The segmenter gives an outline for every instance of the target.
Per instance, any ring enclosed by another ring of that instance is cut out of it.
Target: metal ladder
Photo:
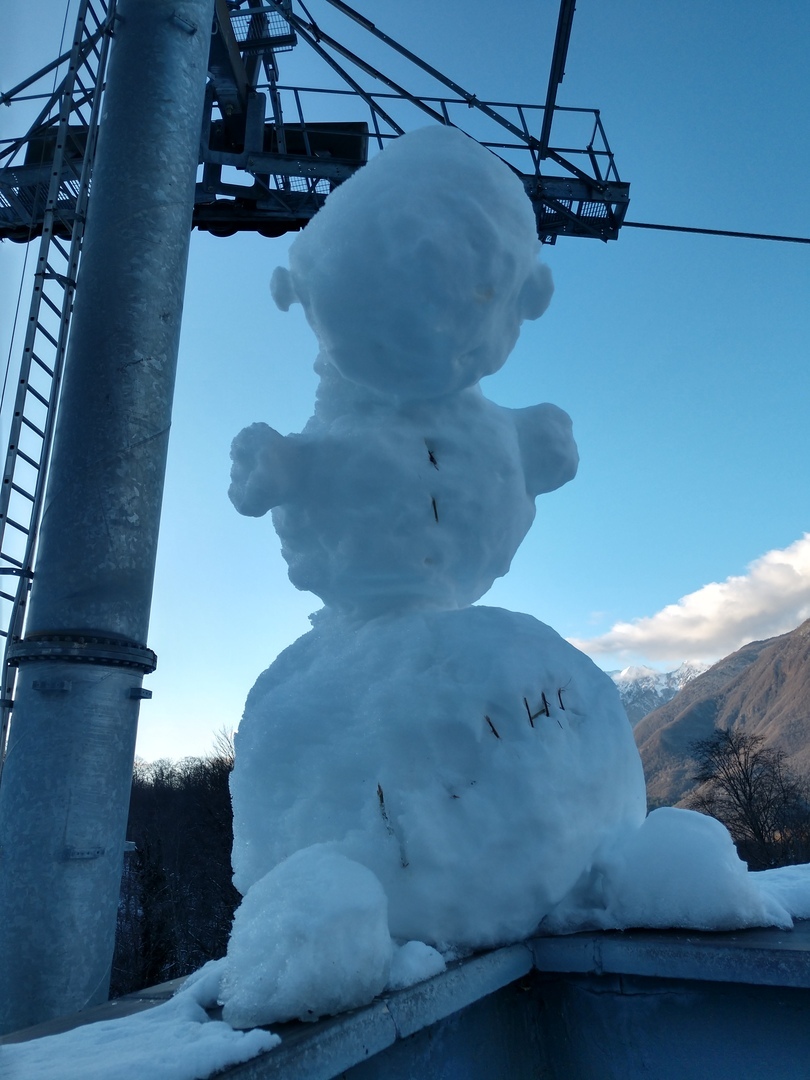
[[[4,189],[30,216],[30,235],[41,234],[0,493],[0,635],[4,640],[0,710],[0,770],[6,746],[17,670],[7,662],[9,645],[22,637],[31,583],[48,466],[82,244],[108,50],[116,0],[81,0],[71,48],[61,59],[67,62],[67,71],[27,135],[2,155],[10,161],[24,152],[25,160],[20,175],[31,172],[31,165],[42,164],[37,181]],[[6,102],[56,66],[50,65],[3,97]],[[7,176],[14,167],[0,161]]]

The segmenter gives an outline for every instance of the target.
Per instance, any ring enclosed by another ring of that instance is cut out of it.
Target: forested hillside
[[[233,763],[232,742],[225,736],[218,736],[216,752],[206,759],[190,758],[175,762],[135,763],[127,837],[137,848],[125,855],[111,991],[113,997],[192,972],[208,960],[225,955],[232,918],[239,896],[231,882],[232,817],[228,780]]]

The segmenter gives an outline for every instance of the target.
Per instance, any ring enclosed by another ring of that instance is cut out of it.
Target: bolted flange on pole
[[[18,688],[0,794],[0,1032],[14,1031],[103,1001],[108,994],[142,675],[154,667],[154,656],[146,646],[182,310],[214,0],[119,0],[74,312],[25,640],[17,644]]]

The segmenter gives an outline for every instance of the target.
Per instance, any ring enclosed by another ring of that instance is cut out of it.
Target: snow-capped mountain
[[[634,726],[653,710],[670,701],[688,682],[708,669],[709,665],[696,662],[686,661],[673,671],[663,672],[644,666],[632,666],[619,671],[608,672],[618,689],[630,722]]]

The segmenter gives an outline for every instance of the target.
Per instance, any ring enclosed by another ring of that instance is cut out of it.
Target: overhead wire
[[[696,227],[658,224],[624,221],[621,227],[629,227],[671,232],[678,232],[774,241],[810,244],[810,238],[775,234],[770,234]]]
[[[342,0],[325,0],[330,4],[362,26],[391,47],[422,68],[466,99],[470,105],[482,106],[474,95],[470,94],[378,29],[375,24],[366,19]],[[623,221],[622,226],[669,232],[677,232],[751,239],[810,244],[810,237],[801,237],[732,230],[712,229],[708,228]],[[303,0],[297,1],[309,20],[308,29],[318,43],[324,40],[338,47],[343,54],[355,62],[359,59],[341,47],[334,40],[323,33],[308,10]],[[304,25],[299,18],[284,16],[310,44],[315,44],[304,32]],[[518,134],[518,129],[514,128],[495,113],[494,118],[508,126]],[[382,77],[379,72],[366,66],[365,70],[370,71],[377,77]],[[570,18],[573,14],[573,4],[570,5],[568,30],[570,34]],[[563,47],[563,61],[568,47],[567,39]],[[550,155],[563,164],[569,164],[552,154]],[[337,69],[345,79],[346,75],[341,69]],[[271,0],[275,7],[280,0]],[[396,85],[383,78],[391,87]],[[335,66],[333,61],[326,55],[327,60]],[[562,82],[562,75],[558,74],[558,81]],[[353,88],[358,92],[357,84],[353,83]],[[395,87],[400,93],[403,88]],[[490,109],[483,109],[491,115]],[[395,131],[399,126],[393,124]],[[365,98],[363,91],[359,91]]]
[[[2,388],[0,392],[0,413],[2,413],[14,351],[21,300],[26,278],[26,274],[30,245],[29,241],[25,245],[25,250],[18,291],[12,324],[7,358],[6,359]]]

